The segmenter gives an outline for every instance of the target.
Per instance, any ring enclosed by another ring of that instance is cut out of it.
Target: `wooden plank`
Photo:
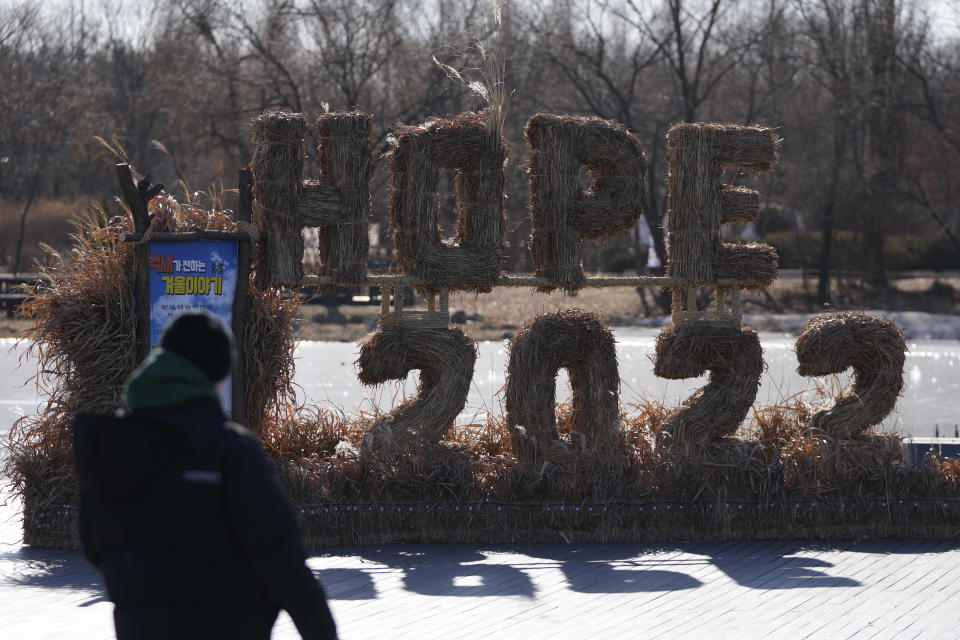
[[[135,248],[134,264],[135,326],[135,346],[138,363],[146,357],[149,351],[149,275],[148,267],[149,247],[146,243],[138,243]],[[148,229],[151,221],[147,210],[148,200],[158,193],[162,185],[150,187],[149,177],[145,177],[139,184],[135,183],[133,173],[129,164],[123,163],[115,166],[122,193],[133,218],[135,231],[143,235]]]
[[[246,379],[244,374],[246,362],[246,355],[243,348],[244,342],[245,323],[248,301],[251,247],[249,235],[245,232],[239,232],[237,260],[237,281],[232,312],[232,327],[236,349],[236,357],[233,368],[232,417],[234,421],[242,424],[245,420]],[[235,215],[238,222],[250,222],[252,215],[252,172],[248,169],[240,169],[238,179],[239,204]],[[246,425],[257,430],[260,425]]]
[[[181,232],[157,232],[150,234],[150,241],[159,241],[170,242],[204,240],[241,241],[249,238],[248,233],[241,231],[215,231],[205,230],[203,231]],[[128,242],[138,242],[142,240],[145,235],[142,233],[124,234],[123,241]]]

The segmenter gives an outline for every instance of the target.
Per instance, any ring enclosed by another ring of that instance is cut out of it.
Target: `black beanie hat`
[[[164,329],[161,339],[161,348],[173,352],[187,359],[203,372],[213,382],[221,381],[230,373],[232,364],[233,344],[231,333],[222,321],[211,313],[204,311],[188,311],[175,316]]]

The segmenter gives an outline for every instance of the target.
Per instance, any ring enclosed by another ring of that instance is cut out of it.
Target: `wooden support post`
[[[448,315],[449,317],[449,289],[445,288],[440,291],[439,297],[440,311]]]
[[[435,294],[431,293],[427,295],[427,305],[428,311],[436,311],[437,305],[437,298]]]
[[[718,312],[723,312],[725,308],[725,294],[723,289],[718,287],[715,291],[716,308]]]
[[[697,287],[689,287],[686,291],[686,307],[688,312],[693,312],[697,311],[696,297]]]
[[[672,289],[672,300],[671,309],[673,314],[677,314],[683,312],[683,298],[684,290],[678,286],[674,286]]]
[[[739,283],[734,285],[731,291],[731,310],[735,315],[740,316],[741,314],[740,299],[740,288]]]
[[[236,350],[232,374],[232,409],[231,416],[234,421],[242,424],[246,418],[245,404],[246,396],[246,370],[247,354],[243,351],[246,315],[248,304],[249,282],[251,255],[251,241],[248,234],[237,242],[237,281],[232,311],[232,328]],[[252,216],[252,175],[249,169],[240,169],[238,179],[238,207],[235,215],[236,221],[250,223]],[[246,425],[258,432],[261,425]]]
[[[390,311],[390,300],[392,287],[388,285],[380,285],[381,300],[380,317],[382,319],[389,315]]]
[[[148,269],[149,251],[149,243],[141,241],[134,248],[135,342],[136,358],[138,363],[143,361],[149,353],[149,273]],[[129,163],[116,164],[116,171],[124,199],[130,210],[136,233],[146,233],[150,226],[152,216],[148,214],[148,201],[163,189],[163,185],[151,186],[149,174],[136,183]]]

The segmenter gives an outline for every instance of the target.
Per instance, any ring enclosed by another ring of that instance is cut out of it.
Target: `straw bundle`
[[[582,287],[585,277],[582,270],[582,241],[610,237],[632,230],[642,213],[647,163],[642,146],[635,136],[620,124],[596,118],[536,114],[529,119],[524,134],[530,148],[529,173],[532,222],[531,250],[536,276],[545,278],[572,292]],[[586,167],[591,181],[585,190],[581,186],[577,175],[581,166]],[[556,287],[541,287],[540,291],[549,292]]]
[[[429,284],[421,288],[427,296],[443,289],[491,291],[490,284],[498,278],[505,253],[505,216],[502,205],[504,190],[503,168],[507,155],[507,148],[498,133],[489,128],[485,114],[467,113],[452,120],[430,119],[420,127],[401,127],[396,133],[394,144],[388,156],[391,171],[390,212],[397,259],[404,272],[424,279]],[[440,168],[456,169],[457,235],[452,241],[440,238],[437,186]]]
[[[757,334],[749,328],[724,323],[692,322],[670,327],[661,332],[656,341],[654,371],[657,376],[670,379],[682,379],[700,376],[709,371],[708,383],[692,394],[683,404],[668,415],[663,425],[663,430],[671,435],[675,445],[686,443],[702,443],[734,434],[746,416],[755,398],[764,364],[761,348]]]
[[[744,244],[736,243],[721,243],[718,252],[718,260],[715,266],[714,275],[717,280],[738,280],[744,288],[753,289],[763,288],[771,285],[776,279],[778,271],[778,256],[774,247],[761,243],[753,242]]]
[[[254,181],[253,190],[254,201],[253,220],[258,230],[265,233],[261,238],[257,265],[258,283],[263,288],[285,285],[292,286],[300,282],[303,275],[302,263],[304,248],[298,209],[302,188],[303,149],[302,144],[308,121],[302,114],[273,111],[255,117],[252,122],[255,149],[251,167]]]
[[[374,168],[371,143],[372,121],[371,115],[361,112],[335,112],[321,115],[317,120],[319,169],[323,179],[306,183],[300,209],[300,222],[305,227],[318,227],[318,255],[322,264],[317,275],[329,276],[343,283],[355,283],[363,281],[366,275],[369,240],[367,222],[370,206],[369,182]]]
[[[296,339],[296,319],[300,304],[299,298],[285,296],[277,288],[260,289],[252,280],[248,292],[242,344],[238,346],[244,355],[243,359],[245,388],[244,415],[245,426],[255,433],[259,433],[264,423],[272,419],[273,415],[295,401],[295,393],[293,385]]]
[[[765,245],[724,245],[721,240],[721,224],[753,220],[759,212],[759,196],[750,189],[724,187],[718,182],[723,171],[731,167],[769,173],[777,161],[779,141],[771,128],[699,123],[693,124],[682,123],[671,127],[667,135],[668,182],[669,254],[668,274],[695,285],[708,285],[727,278],[739,279],[743,287],[756,288],[768,286],[776,278],[777,262],[776,251]]]
[[[421,329],[401,327],[390,327],[373,332],[363,339],[357,364],[361,383],[368,385],[381,384],[389,380],[403,380],[412,369],[420,370],[418,394],[394,409],[390,414],[376,419],[370,429],[374,437],[386,443],[400,444],[413,441],[436,443],[449,428],[465,405],[477,355],[476,344],[459,329]]]
[[[558,435],[555,416],[555,399],[556,375],[561,367],[567,368],[572,394],[571,430],[586,436],[594,446],[616,443],[619,429],[619,376],[613,335],[598,316],[575,309],[537,316],[515,336],[511,344],[506,385],[506,402],[507,422],[513,436],[518,456],[524,460],[548,458]]]
[[[757,191],[743,187],[724,186],[721,190],[721,199],[722,223],[747,223],[756,221],[760,214],[760,197]]]
[[[839,439],[848,439],[881,422],[893,409],[903,386],[903,370],[907,348],[899,328],[889,319],[858,313],[838,313],[817,316],[811,319],[798,339],[795,347],[799,364],[797,372],[805,376],[820,376],[840,373],[849,368],[854,369],[850,384],[830,405],[813,412],[808,425]]]

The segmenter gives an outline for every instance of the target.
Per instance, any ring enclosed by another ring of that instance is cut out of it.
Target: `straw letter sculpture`
[[[721,241],[721,224],[733,222],[750,222],[760,214],[759,194],[753,190],[720,185],[719,179],[724,170],[733,167],[769,174],[777,160],[779,141],[771,128],[701,123],[691,124],[683,123],[671,127],[667,134],[669,247],[668,274],[688,282],[693,286],[714,284],[722,280],[738,280],[745,288],[764,288],[776,280],[778,259],[774,248],[760,243],[728,244]]]
[[[572,394],[573,412],[572,416],[573,430],[586,436],[595,445],[616,444],[619,427],[619,376],[613,334],[596,315],[575,309],[537,316],[517,334],[511,344],[506,385],[506,405],[507,421],[520,459],[546,459],[558,437],[556,425],[555,406],[556,375],[561,367],[567,368]]]
[[[734,434],[746,416],[755,398],[764,364],[758,335],[751,329],[728,323],[702,322],[691,322],[672,326],[661,332],[656,341],[654,371],[657,376],[670,379],[681,379],[698,377],[709,371],[708,383],[667,416],[661,428],[672,436],[674,445],[706,442]]]
[[[306,182],[299,208],[302,227],[318,227],[318,254],[321,264],[318,275],[332,277],[338,282],[347,284],[363,282],[366,278],[369,241],[367,223],[370,207],[369,182],[374,169],[371,140],[372,119],[368,114],[360,112],[334,112],[321,115],[317,120],[319,169],[321,180]]]
[[[818,316],[811,319],[798,339],[795,348],[799,364],[797,372],[805,376],[821,376],[840,373],[852,367],[853,374],[850,384],[830,405],[813,412],[809,426],[819,429],[838,439],[849,439],[878,424],[892,411],[902,389],[906,346],[900,330],[887,318],[875,317],[860,313],[838,313]]]
[[[507,147],[482,114],[467,113],[453,120],[431,119],[419,127],[401,127],[396,131],[394,145],[388,156],[391,172],[390,213],[397,259],[404,272],[421,278],[428,283],[421,291],[426,295],[437,293],[440,289],[490,291],[492,282],[498,280],[505,251],[505,216],[502,205],[504,190],[503,168],[507,155]],[[438,179],[440,168],[456,169],[457,233],[452,242],[442,240],[439,227]]]
[[[302,263],[304,247],[297,210],[302,193],[303,146],[302,142],[308,123],[306,117],[301,114],[273,111],[255,117],[252,124],[255,149],[251,169],[254,181],[253,190],[254,201],[253,220],[261,235],[256,271],[259,287],[264,288],[286,285],[295,286],[303,277]]]
[[[585,278],[582,268],[582,244],[584,240],[612,237],[632,230],[642,213],[647,162],[640,141],[621,124],[597,118],[536,114],[529,119],[524,132],[530,152],[529,166],[530,202],[532,217],[531,251],[536,276],[546,278],[572,293],[582,287]],[[581,165],[586,168],[591,182],[586,189],[582,188],[578,176]],[[540,287],[540,291],[549,292],[555,287]]]
[[[394,409],[391,413],[376,420],[369,431],[383,442],[399,444],[412,441],[436,443],[452,424],[465,405],[477,355],[475,343],[458,329],[421,329],[401,327],[381,328],[368,335],[361,343],[360,355],[357,361],[360,382],[366,385],[375,385],[391,380],[404,380],[410,371],[416,369],[420,371],[418,394]]]
[[[318,227],[320,267],[319,275],[330,276],[343,285],[365,281],[369,240],[367,222],[370,205],[369,182],[373,169],[370,138],[372,118],[363,112],[339,112],[322,114],[317,121],[320,180],[302,181],[303,161],[302,139],[306,129],[306,118],[301,114],[269,111],[253,120],[255,150],[252,166],[254,181],[254,222],[262,234],[258,272],[261,286],[296,286],[302,279],[303,238],[301,232],[304,227]]]

